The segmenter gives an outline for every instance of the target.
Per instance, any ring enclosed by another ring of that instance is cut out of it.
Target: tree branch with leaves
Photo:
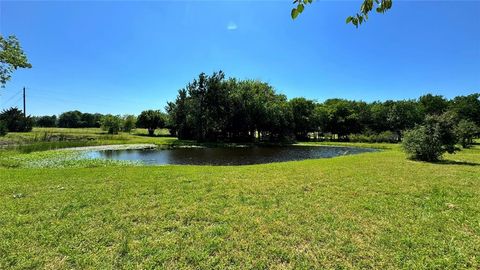
[[[369,13],[375,8],[376,12],[380,13],[384,13],[389,10],[392,6],[392,0],[364,0],[360,8],[359,12],[352,16],[348,16],[346,19],[346,24],[351,23],[358,28],[358,26],[368,19]],[[313,3],[313,0],[294,0],[293,4],[297,6],[292,9],[291,14],[292,19],[296,19],[304,10],[305,6]]]
[[[27,57],[22,49],[18,40],[15,36],[9,36],[5,38],[0,34],[0,86],[5,88],[5,84],[11,79],[11,75],[16,69],[21,68],[31,68],[32,66],[28,61]]]

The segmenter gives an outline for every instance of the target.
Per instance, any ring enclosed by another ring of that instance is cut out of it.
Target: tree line
[[[392,100],[369,102],[340,99],[330,99],[320,102],[300,97],[288,100],[285,95],[278,94],[272,86],[267,83],[255,80],[239,80],[235,78],[226,78],[222,71],[207,75],[202,73],[184,88],[179,90],[176,100],[167,103],[166,110],[169,115],[167,125],[172,134],[180,138],[201,141],[284,141],[318,139],[325,139],[345,141],[358,140],[387,141],[392,142],[401,140],[405,130],[411,129],[424,122],[427,116],[434,115],[451,114],[455,122],[465,122],[470,125],[480,125],[480,94],[477,93],[465,96],[458,96],[450,100],[438,95],[426,94],[417,99],[396,101]]]

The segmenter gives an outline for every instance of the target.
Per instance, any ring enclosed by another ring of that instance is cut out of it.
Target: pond
[[[324,158],[329,158],[339,156],[356,154],[377,151],[373,149],[349,147],[317,146],[290,146],[282,147],[278,146],[270,147],[262,147],[257,146],[253,147],[208,148],[182,148],[163,150],[158,149],[134,150],[115,150],[91,151],[86,153],[88,158],[94,158],[129,161],[138,161],[148,165],[165,165],[169,164],[192,165],[247,165],[300,160]]]

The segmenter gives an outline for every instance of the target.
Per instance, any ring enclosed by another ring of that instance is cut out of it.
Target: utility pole
[[[23,112],[25,118],[26,116],[26,100],[25,87],[23,87]]]

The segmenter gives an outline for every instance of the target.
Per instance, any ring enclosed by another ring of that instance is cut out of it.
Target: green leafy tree
[[[120,116],[116,115],[107,114],[102,118],[101,125],[102,129],[106,131],[110,134],[118,134],[121,129],[123,126],[123,120]]]
[[[18,40],[15,36],[10,36],[5,38],[0,34],[0,83],[1,87],[5,87],[5,85],[11,78],[12,73],[19,68],[31,68],[32,66],[28,61],[27,57],[22,49]]]
[[[163,113],[158,110],[147,110],[141,112],[137,119],[137,127],[142,128],[146,128],[148,131],[149,136],[153,136],[156,128],[164,128],[165,126],[166,121],[166,117]]]
[[[70,111],[60,114],[58,121],[58,126],[64,128],[77,128],[82,126],[81,123],[82,114],[81,112],[76,110],[77,111]]]
[[[426,161],[430,162],[439,160],[445,152],[454,153],[456,149],[455,147],[456,139],[453,128],[454,122],[451,114],[444,114],[440,116],[427,116],[423,125],[418,125],[412,129],[405,131],[402,146],[410,159]]]
[[[426,115],[440,115],[447,111],[449,105],[448,100],[446,100],[443,96],[437,95],[428,94],[420,97],[419,100],[420,105],[423,111]]]
[[[58,119],[58,126],[66,128],[97,128],[101,126],[103,115],[98,113],[93,114],[91,113],[83,113],[77,110],[65,112],[60,115]]]
[[[0,113],[0,121],[4,123],[6,127],[9,132],[28,132],[32,130],[33,125],[33,121],[31,117],[29,116],[25,117],[22,111],[17,108],[12,108],[4,110]]]
[[[449,110],[453,112],[458,116],[458,120],[468,120],[474,122],[478,126],[480,126],[480,93],[470,94],[472,95],[462,96],[457,96],[450,102],[450,106]]]
[[[402,101],[397,101],[392,104],[389,108],[387,118],[387,122],[391,130],[397,133],[398,137],[398,140],[400,140],[402,136],[402,131],[412,128],[417,124],[421,123],[424,117],[419,106],[417,102],[413,100],[406,100]]]
[[[389,10],[392,6],[392,0],[364,0],[360,8],[359,12],[352,16],[346,17],[346,23],[352,23],[356,28],[361,24],[367,20],[370,13],[374,8],[377,13],[384,13]],[[293,3],[295,6],[291,11],[291,15],[292,19],[296,19],[304,10],[305,6],[312,4],[314,0],[294,0]]]
[[[308,138],[308,133],[313,132],[317,130],[317,125],[314,113],[316,105],[314,101],[303,98],[292,98],[289,102],[293,115],[293,120],[295,128],[294,129],[295,135],[297,140],[304,140]]]
[[[131,132],[136,126],[137,117],[133,115],[125,115],[123,118],[123,131],[127,132]]]
[[[51,115],[53,116],[43,116],[36,118],[35,122],[35,126],[40,127],[56,127],[57,117],[56,115]]]
[[[480,131],[479,127],[473,122],[468,120],[464,120],[464,119],[459,122],[455,128],[455,133],[458,139],[458,141],[462,146],[463,148],[467,148],[473,144],[473,139],[479,135]]]

